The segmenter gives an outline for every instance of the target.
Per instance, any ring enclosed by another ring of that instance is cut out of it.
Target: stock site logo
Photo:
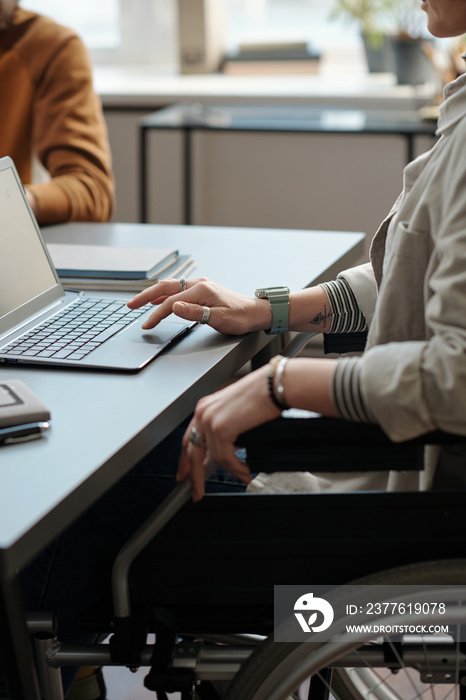
[[[332,606],[324,598],[314,597],[312,593],[307,593],[298,598],[294,606],[295,616],[304,632],[321,632],[327,629],[332,624],[334,617],[334,612]],[[314,625],[318,618],[318,613],[323,614],[323,622],[319,625]],[[307,622],[303,612],[308,613]]]

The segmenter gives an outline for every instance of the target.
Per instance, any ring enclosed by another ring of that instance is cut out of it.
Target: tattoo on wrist
[[[331,319],[333,314],[332,314],[331,310],[328,310],[325,304],[323,312],[319,312],[310,322],[311,325],[321,325],[325,328],[327,321]]]

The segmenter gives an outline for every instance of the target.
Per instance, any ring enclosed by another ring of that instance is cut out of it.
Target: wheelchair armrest
[[[357,332],[324,334],[324,353],[326,354],[335,353],[342,354],[350,352],[361,352],[364,350],[367,338],[367,331]]]
[[[247,452],[247,462],[253,472],[300,471],[331,472],[366,471],[382,471],[391,470],[404,471],[423,470],[423,447],[428,444],[457,444],[466,442],[466,437],[438,431],[431,432],[412,440],[398,443],[391,441],[378,425],[355,423],[339,419],[318,416],[307,418],[294,418],[282,417],[240,435],[237,442],[238,446],[245,447]]]

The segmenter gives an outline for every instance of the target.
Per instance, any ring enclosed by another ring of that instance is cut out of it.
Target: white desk
[[[185,338],[138,374],[99,373],[75,370],[0,367],[0,379],[21,378],[52,410],[52,427],[47,436],[37,441],[0,448],[1,507],[0,512],[0,640],[8,665],[14,699],[35,700],[39,697],[29,655],[23,611],[18,590],[17,574],[61,529],[65,528],[157,444],[191,411],[200,397],[214,390],[272,340],[263,332],[240,337],[222,336],[207,326],[198,326]],[[363,250],[364,235],[359,233],[322,232],[114,224],[78,224],[50,228],[43,233],[48,242],[64,241],[127,246],[177,246],[180,251],[193,254],[198,265],[193,276],[208,276],[242,293],[251,294],[256,287],[287,284],[294,290],[334,276],[337,271],[356,263]]]

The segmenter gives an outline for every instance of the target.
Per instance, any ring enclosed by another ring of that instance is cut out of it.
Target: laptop
[[[64,290],[50,257],[13,162],[9,157],[0,158],[0,365],[27,364],[126,371],[137,371],[146,365],[195,324],[170,316],[151,331],[142,331],[140,327],[153,310],[151,304],[137,310],[128,310],[125,300]]]

